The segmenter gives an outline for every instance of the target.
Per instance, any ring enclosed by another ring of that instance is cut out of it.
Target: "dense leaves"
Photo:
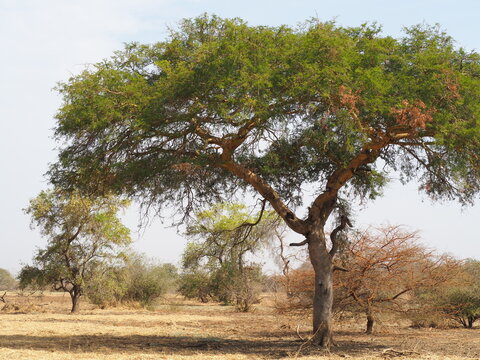
[[[161,206],[169,204],[183,205],[185,210],[230,193],[234,187],[247,185],[231,175],[240,176],[228,164],[234,162],[262,177],[288,202],[299,203],[303,184],[314,183],[320,191],[328,190],[328,181],[339,183],[332,185],[362,196],[377,196],[386,178],[384,163],[400,171],[404,180],[417,178],[426,192],[434,197],[458,198],[462,201],[470,201],[479,188],[479,159],[480,137],[478,124],[480,87],[480,62],[478,54],[455,49],[451,38],[436,27],[414,27],[406,30],[405,37],[397,40],[383,35],[377,27],[342,28],[332,23],[309,22],[300,28],[251,26],[238,19],[229,20],[206,16],[183,21],[179,30],[171,32],[167,40],[152,45],[130,44],[109,59],[57,86],[65,101],[58,114],[57,137],[65,141],[59,161],[50,171],[53,183],[103,191],[110,190],[142,196],[145,201]],[[351,171],[345,179],[337,179],[339,170]],[[371,157],[358,163],[352,162],[362,153]]]
[[[254,192],[267,200],[291,229],[305,237],[316,278],[313,330],[322,346],[331,345],[332,261],[338,247],[332,236],[332,251],[327,251],[324,227],[332,212],[339,212],[340,225],[333,234],[344,230],[347,205],[353,200],[373,198],[380,194],[390,171],[396,170],[403,181],[418,180],[421,189],[435,199],[456,199],[463,203],[471,203],[480,189],[480,100],[480,58],[478,54],[455,48],[453,40],[437,27],[418,26],[407,29],[401,39],[384,36],[376,25],[345,28],[332,23],[308,22],[299,28],[250,26],[241,20],[205,16],[182,22],[178,31],[172,31],[166,40],[151,45],[129,44],[111,58],[95,65],[58,86],[64,102],[57,115],[56,135],[62,142],[59,159],[50,170],[50,181],[63,188],[78,189],[89,194],[110,192],[135,196],[145,203],[160,209],[172,205],[184,215],[216,202],[223,201],[240,189]],[[308,208],[308,215],[302,219],[291,210],[297,205],[304,205],[303,190],[314,188],[316,198]]]
[[[205,302],[211,299],[227,303],[234,303],[239,310],[248,311],[257,299],[262,277],[261,266],[251,260],[252,255],[257,254],[264,249],[274,235],[274,231],[279,225],[279,220],[275,213],[262,210],[256,215],[249,214],[247,207],[243,205],[221,203],[196,214],[194,222],[188,227],[186,234],[190,240],[184,252],[182,262],[184,273],[180,282],[180,292],[187,297],[195,297]]]
[[[77,310],[79,297],[83,295],[85,286],[88,282],[101,274],[105,265],[113,263],[122,257],[121,248],[130,243],[130,233],[117,216],[119,210],[127,206],[128,202],[112,197],[100,198],[92,200],[81,196],[77,193],[67,195],[57,190],[43,191],[35,198],[30,201],[30,206],[24,211],[32,216],[32,224],[39,228],[43,236],[47,238],[47,246],[37,250],[33,260],[33,266],[27,265],[22,268],[19,277],[21,288],[29,287],[40,288],[51,286],[55,289],[68,292],[72,298],[72,312]]]
[[[99,264],[101,269],[94,278],[90,279],[86,285],[85,292],[91,302],[101,307],[112,306],[116,306],[120,304],[129,305],[138,305],[148,308],[153,308],[157,300],[168,292],[175,289],[178,276],[176,267],[171,264],[161,264],[143,255],[131,251],[127,251],[122,262],[114,264],[105,263]]]

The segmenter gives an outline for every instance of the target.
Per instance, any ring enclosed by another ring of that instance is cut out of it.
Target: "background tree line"
[[[259,300],[262,291],[276,292],[283,301],[277,301],[277,311],[298,314],[311,310],[314,273],[308,261],[296,265],[286,250],[283,237],[285,226],[274,212],[266,210],[264,201],[259,211],[241,204],[219,203],[197,214],[184,234],[190,240],[184,252],[180,269],[171,264],[159,264],[128,249],[130,239],[128,230],[120,222],[117,212],[128,203],[111,197],[93,200],[56,191],[41,192],[26,210],[47,240],[46,248],[37,250],[33,265],[24,265],[18,277],[18,282],[5,270],[0,271],[0,290],[20,289],[66,291],[72,298],[72,312],[78,311],[79,298],[85,294],[90,302],[101,307],[134,304],[152,308],[157,300],[169,291],[205,302],[214,301],[233,306],[240,311],[250,311]],[[421,244],[419,234],[400,227],[392,225],[362,230],[351,230],[339,239],[339,254],[335,262],[334,283],[336,296],[333,305],[335,313],[345,316],[365,317],[367,334],[373,332],[375,322],[385,314],[394,314],[410,319],[415,326],[438,326],[448,319],[471,329],[480,315],[480,262],[473,260],[460,261],[444,255],[439,256]],[[254,262],[255,255],[263,254],[267,250],[273,252],[280,261],[281,275],[267,275],[262,272],[262,264]]]

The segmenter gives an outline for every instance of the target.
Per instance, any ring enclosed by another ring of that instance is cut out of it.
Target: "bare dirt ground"
[[[410,329],[405,324],[383,323],[375,335],[365,335],[362,328],[364,324],[337,322],[335,333],[336,346],[329,352],[323,351],[300,339],[297,333],[306,340],[309,336],[309,320],[277,315],[267,298],[253,313],[237,313],[233,308],[216,304],[200,304],[175,297],[168,298],[153,311],[137,309],[97,309],[83,300],[81,314],[69,315],[69,296],[61,294],[47,294],[43,296],[20,296],[13,293],[6,296],[8,308],[0,312],[0,359],[95,359],[115,360],[138,359],[170,359],[174,360],[195,359],[300,359],[304,360],[323,359],[366,359],[370,360],[387,359],[480,359],[480,329]]]

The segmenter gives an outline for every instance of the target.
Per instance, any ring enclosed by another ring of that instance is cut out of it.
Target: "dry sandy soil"
[[[308,320],[277,315],[266,299],[253,313],[244,314],[236,312],[230,307],[213,304],[199,304],[172,297],[152,311],[129,309],[97,309],[84,301],[81,313],[77,315],[69,315],[69,297],[62,294],[49,294],[42,296],[21,296],[11,293],[5,297],[10,307],[0,312],[0,359],[70,359],[103,359],[107,360],[164,359],[180,360],[187,359],[301,359],[305,360],[322,359],[433,359],[480,359],[480,329],[411,329],[402,324],[382,324],[375,335],[362,334],[362,324],[353,323],[337,325],[335,338],[338,344],[329,352],[322,351],[301,340],[297,334],[297,326],[301,337],[308,339]]]

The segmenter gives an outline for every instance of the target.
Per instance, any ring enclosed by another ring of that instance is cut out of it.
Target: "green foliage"
[[[212,275],[205,271],[197,270],[187,272],[180,275],[179,282],[179,286],[178,290],[180,294],[187,298],[192,299],[197,299],[204,303],[208,302],[210,298],[215,298],[214,291],[213,283],[211,280]]]
[[[0,290],[10,290],[14,289],[17,285],[17,283],[15,279],[11,274],[10,272],[4,269],[0,268]]]
[[[430,297],[435,299],[436,305],[449,317],[465,327],[471,328],[476,320],[480,318],[480,261],[474,260],[467,260],[464,264],[461,273],[457,275],[456,281],[449,287],[430,295]]]
[[[471,328],[476,320],[480,319],[480,261],[467,259],[459,266],[451,270],[446,269],[445,274],[450,280],[435,288],[416,292],[414,300],[417,305],[417,311],[413,311],[410,317],[417,326],[430,326],[453,321],[467,328]]]
[[[47,246],[43,249],[38,249],[34,257],[33,266],[29,265],[24,266],[19,275],[20,286],[22,289],[27,287],[42,288],[52,285],[55,290],[61,290],[67,292],[71,295],[73,304],[72,311],[75,311],[78,298],[83,294],[86,284],[102,274],[102,267],[115,264],[115,262],[121,260],[123,256],[120,250],[131,242],[129,232],[117,216],[118,211],[128,205],[127,201],[111,197],[92,199],[81,197],[78,193],[66,194],[54,189],[54,191],[42,192],[35,198],[30,201],[30,206],[24,211],[31,216],[33,224],[40,228],[42,235],[47,238]]]
[[[162,296],[167,292],[176,288],[178,276],[176,267],[171,264],[158,264],[150,260],[143,255],[131,252],[126,255],[124,264],[108,267],[102,266],[103,270],[99,276],[89,282],[85,292],[91,302],[102,307],[107,306],[114,306],[121,304],[137,303],[146,308],[152,307],[157,299]]]
[[[423,190],[435,198],[457,198],[464,203],[472,200],[480,185],[480,133],[478,122],[480,111],[480,58],[478,54],[455,48],[453,40],[438,27],[416,26],[405,30],[404,37],[397,39],[383,35],[377,26],[341,27],[333,23],[308,22],[298,29],[286,27],[250,26],[240,19],[224,19],[206,16],[184,20],[177,31],[171,31],[167,40],[151,45],[132,43],[106,60],[57,86],[65,101],[57,114],[56,136],[65,141],[58,162],[50,169],[51,181],[62,186],[139,195],[147,202],[162,206],[172,204],[188,211],[215,201],[250,181],[227,165],[232,162],[247,168],[268,183],[288,202],[301,202],[302,185],[313,183],[321,190],[335,171],[344,168],[364,150],[371,159],[355,169],[351,182],[340,184],[343,198],[350,194],[362,197],[375,197],[380,194],[390,169],[398,170],[405,182],[417,177]],[[234,182],[233,177],[242,177],[245,183]]]
[[[234,303],[239,311],[249,311],[252,304],[256,302],[263,276],[259,265],[248,262],[247,256],[256,253],[266,246],[273,235],[276,228],[280,225],[278,217],[274,213],[267,211],[252,216],[244,205],[222,203],[213,206],[209,209],[196,214],[194,223],[187,228],[186,234],[191,240],[187,245],[183,255],[183,267],[184,273],[181,278],[179,292],[185,296],[191,298],[196,297],[205,303],[210,298],[227,304]]]
[[[98,268],[96,270],[97,275],[88,282],[85,287],[85,293],[90,302],[103,308],[109,306],[116,306],[122,302],[128,289],[128,272],[125,264],[113,266],[102,264],[98,264]]]
[[[476,287],[477,288],[465,288],[449,289],[446,293],[442,295],[439,302],[443,312],[448,316],[464,326],[470,328],[474,325],[473,324],[480,316],[480,288]]]
[[[139,302],[142,306],[147,307],[151,306],[158,298],[164,295],[167,291],[175,288],[178,276],[176,267],[171,264],[155,264],[147,260],[144,256],[135,255],[129,260],[127,269],[128,279],[128,285],[123,300]]]

